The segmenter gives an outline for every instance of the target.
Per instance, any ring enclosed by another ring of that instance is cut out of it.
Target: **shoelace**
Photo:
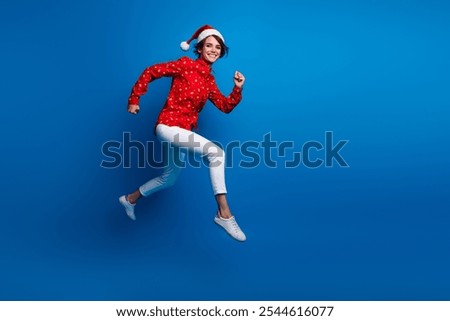
[[[235,232],[239,232],[240,230],[240,229],[235,219],[233,219],[232,222],[232,224],[234,228]]]

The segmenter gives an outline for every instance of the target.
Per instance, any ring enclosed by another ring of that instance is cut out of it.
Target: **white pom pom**
[[[182,50],[186,51],[189,50],[190,46],[186,41],[182,41],[184,42],[181,42],[180,46]]]

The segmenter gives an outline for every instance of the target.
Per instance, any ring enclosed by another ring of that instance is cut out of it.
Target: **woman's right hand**
[[[128,104],[128,112],[133,114],[137,114],[138,113],[140,109],[139,105],[130,104],[129,106]]]

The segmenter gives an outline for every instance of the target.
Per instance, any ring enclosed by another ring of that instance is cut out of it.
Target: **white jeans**
[[[169,143],[163,144],[164,148],[163,153],[165,167],[161,176],[152,179],[138,188],[140,192],[144,197],[160,190],[174,185],[182,168],[180,163],[184,161],[186,152],[191,152],[205,156],[208,162],[211,183],[214,195],[227,193],[225,183],[225,176],[224,172],[225,166],[225,153],[221,148],[207,139],[191,131],[179,127],[160,124],[156,126],[156,135],[160,141]]]

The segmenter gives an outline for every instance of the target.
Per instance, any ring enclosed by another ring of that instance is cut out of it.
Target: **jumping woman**
[[[226,196],[227,192],[224,173],[225,167],[225,156],[223,150],[204,137],[196,133],[198,116],[208,99],[222,112],[229,113],[238,105],[242,97],[242,88],[246,78],[240,72],[236,71],[233,78],[234,86],[229,96],[225,97],[218,88],[211,72],[214,63],[228,53],[224,38],[219,31],[210,26],[206,25],[197,30],[190,39],[181,43],[181,48],[187,52],[191,41],[196,40],[194,52],[197,56],[196,60],[186,57],[182,57],[175,61],[153,65],[145,69],[133,87],[128,100],[128,113],[137,114],[140,108],[139,103],[140,97],[146,93],[150,82],[161,77],[172,77],[172,83],[167,99],[157,119],[155,133],[165,149],[163,153],[165,167],[161,176],[152,179],[130,194],[121,196],[119,200],[130,219],[135,220],[135,207],[138,201],[142,196],[146,197],[162,189],[172,186],[176,181],[181,169],[178,159],[184,159],[186,152],[199,154],[207,159],[212,188],[218,207],[214,220],[219,225],[233,238],[240,241],[245,241],[246,237],[240,228],[228,205]]]

